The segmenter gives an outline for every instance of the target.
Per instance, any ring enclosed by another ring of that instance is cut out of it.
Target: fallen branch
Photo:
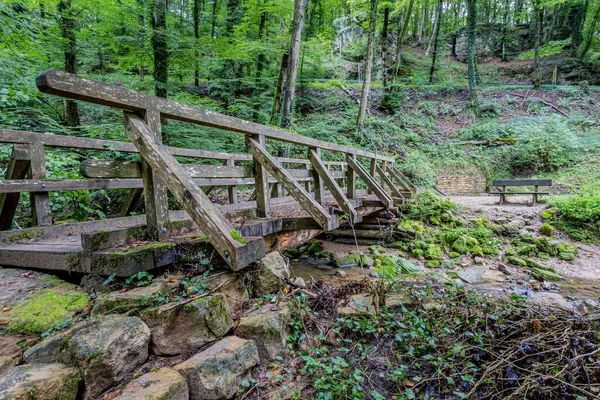
[[[545,100],[535,97],[529,97],[536,100],[537,100],[553,109],[563,115],[568,117],[568,114],[560,109],[555,105]],[[511,93],[511,95],[512,95],[520,97],[527,99],[528,98],[527,96],[516,93]]]

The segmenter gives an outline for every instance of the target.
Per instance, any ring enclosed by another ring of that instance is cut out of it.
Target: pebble
[[[334,275],[340,277],[345,278],[347,275],[348,274],[344,271],[336,271]]]
[[[332,270],[333,268],[333,267],[328,265],[322,264],[318,264],[316,268],[322,270]]]

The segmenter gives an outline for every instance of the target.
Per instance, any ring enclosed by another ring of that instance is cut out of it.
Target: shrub
[[[558,228],[567,233],[574,239],[578,241],[600,243],[600,185],[591,185],[574,195],[553,197],[549,200],[549,204],[556,208],[556,212],[551,216],[552,221]]]

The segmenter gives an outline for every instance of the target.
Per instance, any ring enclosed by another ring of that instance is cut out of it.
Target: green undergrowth
[[[576,240],[589,243],[600,243],[600,185],[596,184],[591,184],[572,195],[552,197],[548,202],[553,208],[546,211],[546,219],[556,225],[560,230],[565,232]]]

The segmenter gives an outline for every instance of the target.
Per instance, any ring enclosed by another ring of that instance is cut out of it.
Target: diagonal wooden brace
[[[367,185],[375,194],[387,209],[392,208],[394,205],[393,200],[385,191],[383,187],[377,183],[373,176],[372,176],[356,161],[354,157],[347,153],[346,158],[349,167],[353,169],[356,173]]]
[[[144,159],[149,165],[162,179],[167,187],[200,229],[206,235],[213,245],[233,270],[239,270],[263,257],[265,253],[265,244],[263,238],[256,238],[243,240],[210,200],[198,187],[183,167],[149,129],[148,125],[139,116],[126,112],[125,117],[128,135]]]
[[[25,179],[30,167],[30,150],[31,145],[23,145],[15,144],[13,148],[6,172],[5,177],[6,180]],[[11,228],[13,220],[18,204],[20,196],[20,193],[0,193],[0,230],[8,230]]]
[[[322,179],[324,183],[331,192],[340,207],[349,215],[352,224],[358,223],[362,221],[362,216],[352,205],[350,201],[324,164],[315,148],[308,148],[308,155],[314,169]]]
[[[377,172],[380,176],[383,182],[389,187],[391,192],[393,196],[403,200],[404,202],[404,197],[398,189],[387,173],[382,169],[380,165],[376,165],[376,170]]]
[[[248,150],[259,163],[281,184],[290,195],[299,202],[301,206],[324,230],[329,231],[335,229],[339,225],[337,217],[328,213],[325,208],[314,199],[276,159],[268,153],[266,149],[262,146],[253,138],[247,136],[247,146]]]

